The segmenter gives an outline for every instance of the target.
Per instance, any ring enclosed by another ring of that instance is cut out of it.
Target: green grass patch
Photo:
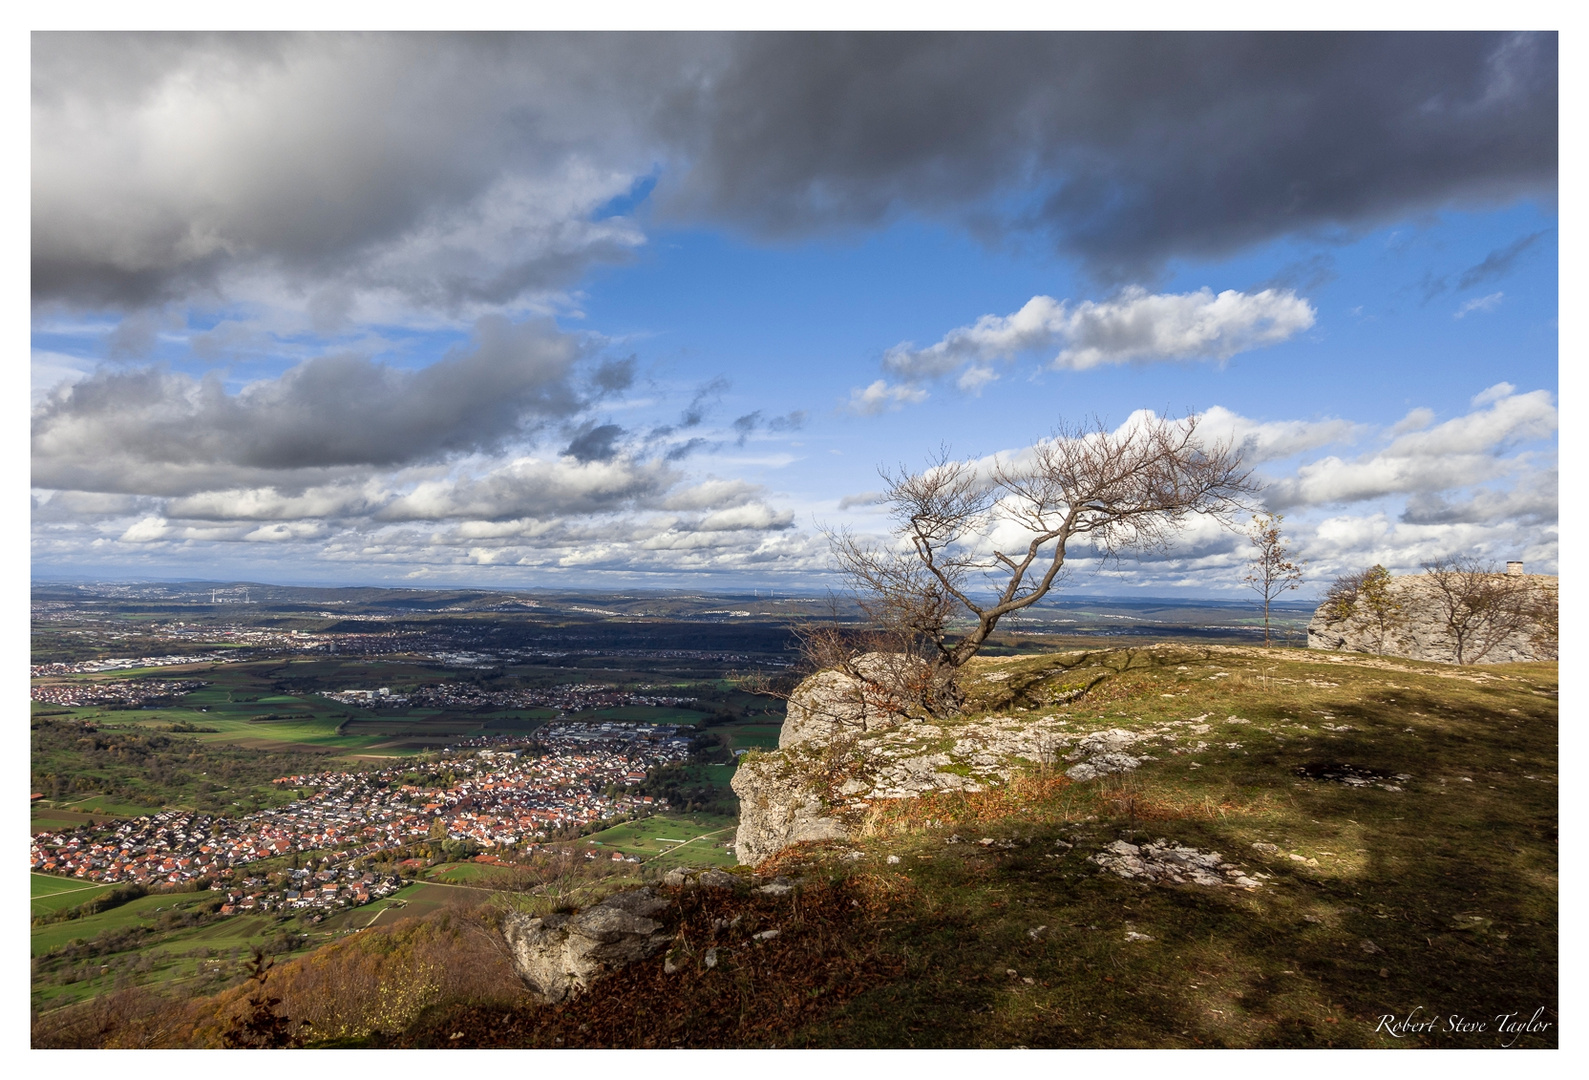
[[[30,877],[30,912],[33,917],[67,909],[91,900],[110,891],[112,886],[95,884],[77,879],[68,879],[33,873]]]
[[[503,878],[513,873],[509,867],[470,862],[465,862],[431,868],[426,875],[429,880],[452,884],[467,884]]]

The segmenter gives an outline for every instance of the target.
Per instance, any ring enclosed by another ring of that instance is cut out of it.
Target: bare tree
[[[1270,610],[1273,600],[1285,591],[1298,589],[1303,579],[1302,566],[1292,561],[1281,532],[1282,515],[1274,514],[1254,515],[1248,534],[1255,551],[1244,582],[1261,596],[1264,622],[1264,642],[1269,644],[1271,620]]]
[[[1528,607],[1529,639],[1539,657],[1556,658],[1559,648],[1559,589],[1554,587],[1546,587],[1538,590]]]
[[[1150,413],[1112,432],[1100,424],[1061,426],[1052,437],[1019,454],[986,462],[952,459],[944,449],[922,471],[881,471],[897,543],[879,547],[843,529],[827,533],[833,554],[871,633],[870,643],[913,661],[898,668],[909,677],[881,687],[884,697],[906,700],[937,716],[959,707],[954,673],[982,648],[1001,620],[1038,603],[1061,578],[1072,542],[1084,541],[1108,559],[1127,551],[1165,547],[1192,515],[1214,516],[1228,525],[1256,486],[1241,465],[1241,451],[1227,442],[1206,442],[1198,436],[1198,417],[1160,418]],[[855,671],[858,643],[829,641],[829,661],[867,681],[867,673]]]
[[[1522,578],[1496,572],[1492,564],[1483,564],[1473,559],[1453,559],[1423,563],[1442,626],[1451,644],[1458,664],[1477,663],[1506,638],[1530,627],[1529,590]]]

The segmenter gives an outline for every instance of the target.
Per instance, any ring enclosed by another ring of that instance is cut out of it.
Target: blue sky
[[[823,588],[829,563],[819,525],[884,534],[877,466],[918,466],[943,444],[959,457],[1018,453],[1069,420],[1124,424],[1137,410],[1198,414],[1206,430],[1242,443],[1317,590],[1336,574],[1380,562],[1403,573],[1430,559],[1471,555],[1556,572],[1558,308],[1554,38],[1349,36],[1327,50],[1293,37],[1068,39],[727,37],[473,40],[310,37],[138,40],[40,35],[34,43],[33,559],[36,577],[241,577],[261,581],[510,586]],[[1086,550],[1074,553],[1080,591],[1240,596],[1244,538],[1203,522],[1168,548],[1102,570]],[[1132,76],[1151,57],[1182,78],[1157,89]]]

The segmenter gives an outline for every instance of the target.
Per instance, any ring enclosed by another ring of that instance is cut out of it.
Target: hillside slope
[[[506,960],[450,926],[480,987],[450,983],[395,1016],[350,1024],[342,1044],[425,1046],[1433,1046],[1557,1045],[1557,667],[1546,663],[1467,668],[1317,651],[1160,647],[982,662],[971,670],[972,704],[961,724],[1068,731],[1068,743],[1008,770],[985,766],[973,781],[901,798],[887,782],[835,796],[846,838],[791,846],[740,874],[744,888],[713,890],[662,885],[674,947],[555,1007],[507,990]],[[315,993],[327,992],[327,972],[358,969],[363,984],[415,985],[420,962],[380,944],[381,934],[415,934],[402,923],[331,946],[368,959],[319,962]],[[1056,707],[1042,702],[1085,664],[1105,672],[1084,697]],[[1086,738],[1103,733],[1137,764],[1120,772],[1075,771],[1109,748]],[[288,1018],[299,1007],[291,963],[277,974]],[[236,995],[190,1008],[224,1019],[241,1005]],[[432,933],[423,964],[444,963],[446,934]],[[750,885],[780,878],[796,887],[782,895],[750,891]],[[1395,1027],[1415,1009],[1434,1027]],[[1485,1029],[1450,1030],[1453,1016]]]

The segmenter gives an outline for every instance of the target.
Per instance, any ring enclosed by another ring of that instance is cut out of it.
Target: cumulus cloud
[[[103,369],[60,390],[35,411],[33,426],[34,484],[46,488],[180,494],[273,474],[351,466],[390,467],[501,446],[551,420],[569,417],[585,405],[575,382],[575,368],[585,351],[577,339],[540,320],[514,324],[495,315],[479,320],[472,339],[425,368],[404,371],[357,355],[327,355],[296,365],[278,378],[257,381],[229,394],[216,374],[200,379],[154,367],[125,370]]]
[[[973,365],[961,379],[975,389],[992,376],[987,361],[1006,360],[1021,353],[1059,349],[1051,362],[1053,368],[1078,370],[1130,362],[1228,358],[1240,352],[1282,342],[1313,325],[1316,313],[1312,305],[1289,290],[1266,290],[1252,295],[1229,289],[1217,295],[1207,288],[1184,294],[1150,294],[1140,286],[1130,286],[1113,300],[1072,304],[1039,294],[1009,316],[985,315],[969,326],[956,328],[934,345],[918,350],[906,343],[894,347],[884,355],[884,367],[895,375],[912,380],[942,376],[968,363]]]
[[[460,518],[493,521],[601,514],[635,506],[647,497],[677,485],[680,476],[665,465],[627,460],[580,461],[562,458],[549,462],[531,458],[520,458],[501,465],[476,478],[423,481],[410,492],[385,505],[373,515],[382,520],[433,520]]]
[[[842,511],[859,507],[865,507],[885,504],[888,496],[883,492],[874,491],[845,495],[838,501],[838,509]]]
[[[1281,460],[1334,443],[1354,441],[1371,430],[1368,426],[1337,418],[1315,420],[1255,421],[1219,406],[1213,406],[1200,415],[1200,432],[1214,440],[1230,442],[1242,450],[1244,461],[1250,466]]]
[[[636,223],[605,208],[654,177],[660,213],[776,237],[874,225],[905,212],[974,225],[983,235],[1036,234],[1111,280],[1128,280],[1174,256],[1213,257],[1282,235],[1372,223],[1426,208],[1554,191],[1557,160],[1557,54],[1555,34],[900,34],[686,35],[37,34],[32,38],[32,286],[38,300],[132,308],[192,297],[295,296],[321,327],[335,326],[369,306],[395,302],[468,317],[569,286],[594,262],[622,259],[645,239]]]
[[[1557,479],[1552,440],[1558,417],[1549,392],[1521,394],[1504,382],[1475,396],[1473,412],[1436,425],[1430,409],[1414,408],[1402,422],[1384,427],[1336,418],[1258,421],[1218,406],[1197,415],[1200,436],[1239,445],[1247,464],[1259,466],[1262,506],[1285,513],[1285,533],[1295,553],[1308,561],[1308,588],[1321,588],[1336,574],[1380,563],[1398,572],[1415,572],[1424,560],[1470,554],[1485,558],[1524,558],[1542,572],[1552,572],[1556,561]],[[1071,552],[1068,562],[1078,585],[1097,574],[1120,586],[1238,590],[1252,552],[1245,536],[1210,518],[1191,521],[1164,549],[1136,553],[1116,566],[1084,542]],[[996,463],[1017,465],[1031,455],[1032,447],[1013,447],[973,462],[984,479]],[[1012,525],[1007,533],[992,537],[984,553],[1024,545],[1026,535]],[[871,492],[843,498],[841,512],[883,502],[882,493]],[[1378,447],[1351,459],[1326,451],[1365,441]],[[1124,431],[1154,416],[1141,410],[1127,417],[1115,430]]]
[[[593,217],[600,205],[629,189],[646,142],[631,143],[624,93],[675,71],[682,58],[668,40],[655,40],[650,53],[593,35],[580,48],[536,34],[517,37],[402,35],[69,35],[33,39],[33,267],[36,295],[84,303],[134,306],[204,293],[259,294],[259,279],[290,282],[332,321],[363,292],[386,293],[433,310],[502,303],[574,280],[593,261],[621,257],[643,239],[632,222]],[[602,68],[622,56],[630,76],[603,90]]]
[[[1559,478],[1556,470],[1550,469],[1519,478],[1520,482],[1503,490],[1480,488],[1465,497],[1448,492],[1418,493],[1409,499],[1400,520],[1413,525],[1436,525],[1486,523],[1508,520],[1528,525],[1555,524],[1559,510]]]
[[[1520,444],[1552,437],[1557,429],[1558,414],[1549,392],[1541,390],[1525,394],[1508,393],[1478,406],[1475,412],[1421,430],[1401,432],[1379,450],[1349,460],[1333,455],[1302,465],[1294,475],[1272,479],[1265,488],[1265,501],[1273,510],[1358,502],[1394,495],[1438,495],[1529,472],[1533,465],[1528,454],[1507,454]]]
[[[666,117],[691,160],[689,176],[670,192],[673,204],[779,236],[827,226],[877,223],[906,208],[957,217],[974,205],[983,229],[1037,231],[1102,274],[1127,279],[1172,254],[1213,256],[1284,233],[1371,221],[1457,199],[1554,189],[1556,166],[1556,41],[1554,35],[1176,34],[762,35],[735,41],[710,79],[673,99]],[[997,195],[1014,196],[1020,207],[1004,215],[987,204]]]

